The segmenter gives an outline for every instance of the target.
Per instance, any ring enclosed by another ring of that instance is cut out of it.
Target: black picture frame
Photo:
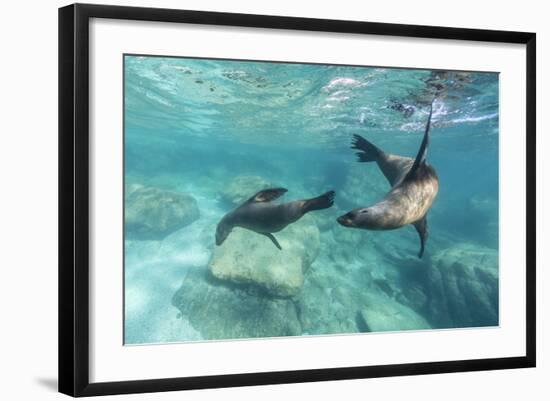
[[[536,231],[535,169],[536,161],[536,37],[534,33],[424,26],[227,13],[80,4],[74,4],[59,9],[59,341],[59,391],[72,396],[86,396],[242,386],[410,375],[534,367],[536,363],[536,307],[535,303],[536,257],[535,251]],[[89,383],[89,265],[89,193],[89,100],[89,22],[91,18],[169,22],[180,23],[362,34],[524,44],[526,48],[526,149],[527,153],[526,268],[526,352],[524,356],[488,359],[441,361],[375,366],[357,366],[337,368],[188,377],[114,382]]]

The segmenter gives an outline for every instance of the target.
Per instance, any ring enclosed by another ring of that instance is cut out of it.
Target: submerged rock
[[[229,203],[236,206],[240,204],[259,191],[270,187],[271,183],[262,177],[258,176],[240,175],[242,176],[237,176],[230,181],[226,188],[223,189],[221,193],[222,198]]]
[[[431,325],[420,315],[410,308],[384,295],[378,294],[378,296],[367,296],[366,306],[359,311],[359,317],[367,328],[373,332],[411,330],[430,329]]]
[[[299,314],[303,330],[313,334],[326,334],[427,329],[431,328],[430,323],[418,313],[409,307],[399,302],[391,292],[387,283],[381,279],[373,279],[371,272],[376,266],[370,262],[339,274],[327,266],[319,267],[317,261],[312,271],[308,275],[304,288],[298,300]],[[386,285],[380,285],[382,280]]]
[[[242,284],[251,284],[261,287],[273,296],[290,297],[299,293],[304,282],[304,274],[318,255],[320,244],[320,234],[313,217],[306,215],[298,221],[288,226],[283,230],[275,235],[283,250],[278,250],[269,238],[251,231],[236,227],[223,244],[215,249],[209,265],[210,271],[216,278]]]
[[[356,321],[356,304],[361,303],[357,296],[358,292],[354,285],[340,276],[335,276],[332,272],[328,274],[318,267],[309,272],[302,292],[297,300],[297,305],[299,309],[299,316],[303,331],[311,335],[322,334],[355,333],[368,330],[361,330]]]
[[[205,339],[224,339],[292,336],[301,335],[301,328],[294,303],[288,299],[264,297],[261,293],[250,291],[250,288],[220,281],[210,276],[206,269],[200,268],[189,271],[180,288],[173,297],[172,303],[199,333]]]
[[[497,325],[499,312],[498,303],[498,252],[494,249],[466,243],[443,250],[434,256],[428,273],[429,311],[430,318],[442,327],[476,327]]]
[[[126,188],[125,201],[125,227],[127,239],[150,240],[160,240],[172,233],[190,224],[198,219],[200,215],[196,200],[189,194],[165,190],[153,187],[146,187],[135,184]]]

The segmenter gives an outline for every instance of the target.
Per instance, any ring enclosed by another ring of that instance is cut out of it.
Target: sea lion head
[[[216,245],[219,246],[223,243],[231,232],[233,227],[227,224],[222,220],[217,226],[216,231],[215,240],[216,238]]]
[[[376,205],[369,207],[357,208],[337,218],[337,222],[343,226],[348,227],[354,228],[369,229],[375,230],[381,228],[381,219],[383,215]]]

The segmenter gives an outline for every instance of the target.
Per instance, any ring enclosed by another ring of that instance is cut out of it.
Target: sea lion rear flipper
[[[407,174],[404,179],[405,180],[409,179],[414,177],[419,167],[425,164],[428,149],[430,128],[433,109],[433,101],[430,107],[429,117],[426,125],[425,132],[422,142],[414,162],[412,166]]]
[[[330,207],[334,204],[335,191],[331,190],[315,198],[309,199],[304,201],[302,208],[304,214],[311,211],[318,210],[326,209]]]
[[[424,252],[425,242],[427,241],[428,235],[428,229],[427,216],[425,216],[420,220],[419,220],[413,224],[417,231],[419,235],[420,239],[420,250],[418,256],[420,258],[422,258]]]
[[[268,237],[274,244],[279,250],[282,250],[282,248],[278,241],[277,240],[274,236],[273,234],[269,233],[260,233]]]
[[[288,191],[286,188],[271,188],[269,189],[261,190],[251,197],[247,202],[269,202],[278,198]]]

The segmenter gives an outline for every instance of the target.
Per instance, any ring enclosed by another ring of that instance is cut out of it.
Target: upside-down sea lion
[[[360,162],[367,162],[376,161],[380,169],[389,182],[392,188],[381,201],[369,207],[357,208],[336,219],[342,226],[373,230],[392,230],[410,224],[415,227],[420,237],[420,250],[418,257],[422,257],[428,235],[427,214],[436,197],[438,190],[438,177],[433,167],[426,162],[433,105],[432,103],[422,143],[415,159],[385,153],[380,149],[359,135],[354,135],[351,148],[359,150],[357,154]]]
[[[221,220],[217,226],[216,233],[216,245],[221,245],[234,227],[239,227],[247,229],[266,236],[273,242],[278,249],[282,249],[277,240],[272,233],[278,232],[282,230],[288,225],[297,221],[305,214],[311,211],[329,208],[333,205],[335,191],[330,191],[313,199],[297,200],[282,204],[277,204],[271,202],[284,194],[288,190],[284,188],[273,188],[260,191],[234,210],[226,214]]]

